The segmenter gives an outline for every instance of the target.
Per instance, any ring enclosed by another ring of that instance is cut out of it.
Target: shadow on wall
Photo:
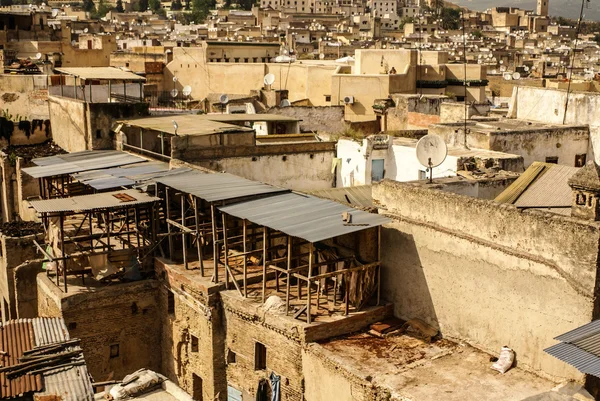
[[[394,228],[382,227],[382,293],[386,299],[395,303],[400,300],[411,305],[402,307],[395,304],[395,315],[405,320],[418,318],[439,329],[438,319],[431,295],[428,282],[423,270],[418,249],[412,235]],[[411,310],[411,316],[403,316],[397,313],[401,310]]]
[[[17,145],[31,145],[43,143],[51,137],[50,120],[41,120],[35,119],[31,121],[25,120],[14,121],[9,118],[4,117],[0,117],[0,146]]]

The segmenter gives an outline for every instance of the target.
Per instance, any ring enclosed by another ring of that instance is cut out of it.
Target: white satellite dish
[[[172,79],[173,82],[177,82],[178,80],[178,78],[174,76]]]
[[[88,33],[89,29],[88,28],[84,28],[83,32],[86,33]]]
[[[512,78],[515,80],[519,80],[521,76],[522,75],[518,72],[514,72],[512,75]]]
[[[492,70],[492,74],[494,75],[497,74],[497,70],[493,69],[495,70]]]
[[[183,88],[182,92],[184,96],[189,96],[191,94],[192,90],[191,86],[187,85]]]
[[[40,60],[42,58],[42,54],[38,52],[37,54],[36,52],[35,59]]]
[[[290,101],[287,99],[283,99],[280,103],[280,107],[290,107],[291,105]]]
[[[530,70],[529,66],[524,66],[524,71],[527,72]]]
[[[508,73],[506,73],[503,75],[503,79],[508,81],[511,80],[512,80],[512,74]]]
[[[74,40],[72,40],[71,43],[72,46],[76,46],[77,44],[78,43]]]
[[[172,89],[170,92],[170,93],[173,98],[177,97],[177,96],[179,92],[177,89]]]
[[[499,64],[503,64],[504,62],[505,61],[501,60],[500,59]]]
[[[506,67],[505,66],[501,66],[500,69],[501,72],[505,72],[506,71]]]
[[[263,80],[264,84],[268,86],[273,84],[275,81],[275,75],[271,73],[269,73],[265,75]]]
[[[446,158],[448,149],[445,142],[441,137],[434,135],[426,135],[418,141],[416,148],[416,155],[420,164],[427,168],[427,170],[430,174],[429,182],[432,183],[432,169],[442,164]]]
[[[325,58],[325,54],[321,53],[320,52],[319,58],[322,60]]]
[[[219,99],[220,103],[223,104],[227,104],[229,102],[229,98],[228,97],[226,94],[222,94]]]

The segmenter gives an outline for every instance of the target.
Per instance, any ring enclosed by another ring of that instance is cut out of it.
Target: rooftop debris
[[[41,144],[24,146],[17,146],[11,145],[6,147],[2,149],[2,152],[6,154],[10,158],[21,157],[26,160],[30,160],[35,158],[51,156],[59,154],[63,154],[68,153],[50,140]]]
[[[14,221],[0,224],[0,232],[6,236],[11,237],[22,237],[35,234],[43,233],[43,227],[42,223],[40,223],[29,221]]]

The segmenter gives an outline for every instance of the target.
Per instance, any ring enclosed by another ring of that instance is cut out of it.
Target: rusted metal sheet
[[[35,345],[35,339],[33,326],[30,320],[19,319],[7,322],[2,325],[0,330],[2,358],[2,366],[7,367],[15,365],[19,363],[19,359],[25,351],[33,349]],[[25,394],[36,392],[43,390],[42,378],[40,374],[31,375],[27,374],[11,379],[8,378],[6,373],[0,373],[0,398],[5,399],[9,399],[19,397]]]
[[[74,212],[78,212],[99,209],[115,209],[159,201],[162,199],[134,189],[128,190],[124,190],[105,193],[78,196],[67,198],[59,198],[44,200],[36,200],[30,202],[31,206],[39,213]],[[120,200],[126,198],[131,200],[126,201]]]

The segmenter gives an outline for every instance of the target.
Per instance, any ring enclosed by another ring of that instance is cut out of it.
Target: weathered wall
[[[600,163],[600,94],[585,92],[570,93],[568,97],[569,101],[567,105],[567,90],[524,87],[514,88],[508,116],[516,118],[554,124],[563,124],[563,120],[568,124],[584,125],[589,124],[592,153],[596,163]]]
[[[348,127],[344,122],[344,106],[318,107],[274,107],[267,110],[266,113],[286,116],[300,119],[300,132],[323,134],[335,134],[343,132]]]
[[[108,149],[113,147],[113,139],[110,133],[114,122],[118,119],[143,116],[148,115],[148,104],[144,103],[87,103],[81,100],[57,96],[49,96],[50,115],[54,125],[61,128],[53,133],[53,139],[56,144],[69,152],[96,149]]]
[[[519,212],[515,207],[426,188],[418,184],[407,184],[385,181],[373,187],[373,197],[381,212],[387,214],[395,220],[383,229],[382,237],[382,292],[395,306],[395,315],[406,319],[418,317],[440,328],[443,335],[468,342],[496,354],[504,344],[514,349],[520,366],[561,378],[580,379],[581,373],[542,351],[555,343],[553,337],[593,320],[600,231],[600,224],[532,210]]]
[[[31,318],[38,317],[38,294],[36,280],[38,274],[43,273],[42,264],[41,260],[30,261],[26,262],[18,266],[14,269],[15,295],[16,310],[17,314],[16,318]]]
[[[27,120],[40,119],[49,119],[48,101],[48,92],[47,75],[20,75],[0,74],[0,115],[6,112],[13,115],[18,120],[17,114]]]
[[[162,372],[196,399],[201,399],[194,391],[194,383],[193,374],[202,378],[202,400],[226,400],[226,388],[224,346],[224,333],[222,327],[221,309],[216,304],[217,294],[208,295],[208,288],[195,285],[193,280],[174,269],[165,267],[163,261],[157,259],[155,265],[160,284],[159,289],[159,313],[161,318]],[[174,313],[168,313],[168,293],[173,292],[174,302]],[[192,336],[198,340],[198,350],[192,349]]]
[[[128,374],[142,368],[160,371],[161,365],[160,319],[158,307],[158,282],[151,280],[147,280],[110,286],[77,291],[73,286],[69,287],[70,292],[66,294],[53,283],[43,273],[37,276],[38,292],[38,309],[40,316],[60,316],[64,318],[72,338],[80,338],[88,368],[95,381],[114,379],[121,379]],[[119,345],[119,355],[115,357],[110,356],[110,345]]]

